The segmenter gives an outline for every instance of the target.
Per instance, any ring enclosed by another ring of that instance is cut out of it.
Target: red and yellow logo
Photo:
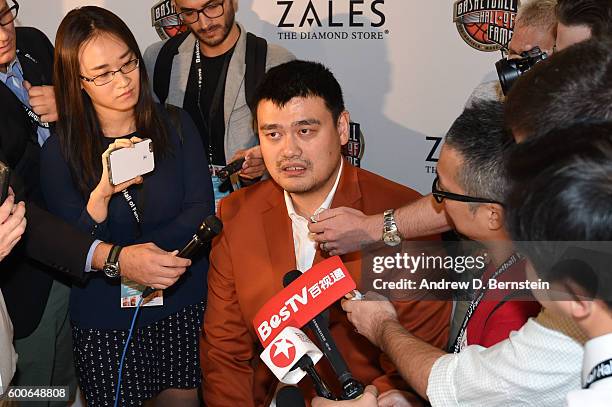
[[[163,40],[173,37],[188,30],[187,26],[182,24],[177,15],[176,10],[171,0],[162,0],[154,5],[151,9],[151,16],[152,24],[155,28],[160,38]]]
[[[488,52],[498,51],[506,46],[512,37],[514,28],[517,11],[520,4],[520,0],[459,0],[454,3],[454,16],[453,20],[461,36],[466,43],[477,50]]]

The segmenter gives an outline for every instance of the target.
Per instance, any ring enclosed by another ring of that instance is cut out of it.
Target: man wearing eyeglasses
[[[220,180],[216,175],[216,170],[240,158],[247,158],[239,174],[242,181],[256,179],[262,176],[265,169],[252,124],[252,116],[248,105],[249,91],[254,88],[269,68],[294,59],[293,55],[285,49],[247,33],[246,29],[234,20],[238,5],[238,0],[175,0],[179,19],[190,28],[188,32],[164,42],[154,44],[145,51],[144,58],[156,94],[160,101],[182,107],[190,113],[201,134],[213,176],[216,201],[224,195],[219,193]]]
[[[37,190],[39,174],[38,161],[38,151],[50,134],[50,124],[57,119],[54,94],[52,84],[53,46],[43,33],[33,28],[25,27],[15,28],[14,21],[18,14],[19,4],[14,1],[0,0],[0,98],[3,102],[0,112],[0,146],[0,160],[8,165],[12,171],[11,183],[20,199],[28,199],[28,217],[29,229],[42,223],[37,211],[30,203],[41,204]],[[17,360],[17,370],[12,384],[17,386],[46,385],[69,385],[74,392],[76,385],[71,354],[70,330],[67,314],[69,287],[57,281],[43,268],[26,261],[22,248],[18,246],[14,253],[1,264],[0,283],[14,327],[15,349],[19,356]]]

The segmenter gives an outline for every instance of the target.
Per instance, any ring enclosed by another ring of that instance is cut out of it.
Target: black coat
[[[27,228],[22,240],[0,264],[0,284],[14,328],[16,338],[22,338],[31,334],[40,322],[54,277],[69,275],[78,280],[83,279],[87,253],[93,241],[92,237],[80,232],[44,210],[40,189],[39,147],[36,133],[19,100],[10,89],[0,82],[0,154],[0,159],[11,167],[11,184],[19,199],[26,201]],[[51,84],[53,63],[53,46],[43,33],[33,28],[17,27],[16,31],[17,55],[26,79],[33,85]]]

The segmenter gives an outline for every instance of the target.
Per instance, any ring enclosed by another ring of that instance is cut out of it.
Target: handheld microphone
[[[347,400],[356,398],[362,394],[364,390],[364,386],[352,376],[342,356],[337,347],[328,327],[328,322],[322,313],[313,318],[311,321],[306,324],[311,331],[316,335],[326,357],[330,363],[343,389],[341,399]],[[302,276],[301,272],[296,269],[285,274],[283,281],[284,288],[288,286]]]
[[[305,401],[300,391],[297,387],[293,386],[286,386],[279,390],[276,396],[276,407],[305,407]]]
[[[209,242],[221,232],[223,228],[222,222],[214,215],[209,215],[199,227],[189,243],[177,254],[178,257],[192,259],[204,245],[204,244]]]
[[[296,364],[293,369],[299,368],[307,373],[313,382],[316,392],[318,396],[323,397],[330,400],[336,400],[333,394],[325,382],[314,368],[314,364],[311,358],[306,354],[300,358]]]
[[[324,380],[320,377],[314,368],[314,364],[322,358],[323,354],[310,339],[310,338],[299,329],[294,327],[286,327],[264,350],[260,355],[261,359],[278,379],[282,383],[294,385],[298,383],[308,374],[313,381],[316,391],[319,396],[328,398],[333,396]]]
[[[258,311],[253,320],[253,326],[261,343],[265,347],[287,326],[301,328],[316,316],[347,294],[355,289],[356,285],[346,268],[338,256],[334,256],[317,264],[291,284],[283,289],[275,295]]]
[[[223,228],[222,222],[214,215],[209,215],[201,224],[189,243],[177,254],[178,257],[192,259],[202,248],[205,244],[209,242],[221,232]],[[147,287],[142,294],[143,298],[147,297],[158,289]]]

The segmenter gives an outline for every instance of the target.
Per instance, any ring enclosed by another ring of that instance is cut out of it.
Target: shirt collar
[[[342,174],[343,168],[344,159],[340,159],[341,163],[340,169],[338,173],[333,187],[323,202],[319,207],[315,213],[323,209],[329,209],[334,197]],[[287,209],[288,213],[291,218],[297,217],[301,217],[295,210],[290,194],[286,191],[284,191],[284,196]]]
[[[6,73],[0,72],[0,78],[5,79],[11,76],[18,76],[23,77],[23,70],[19,61],[17,57],[9,64],[8,65],[7,71]]]
[[[585,349],[582,374],[583,384],[585,383],[590,372],[599,364],[607,360],[612,359],[612,333],[600,336],[592,339],[585,343],[584,348]],[[604,381],[612,383],[612,380],[609,378]],[[598,383],[594,383],[591,387],[595,387]]]

